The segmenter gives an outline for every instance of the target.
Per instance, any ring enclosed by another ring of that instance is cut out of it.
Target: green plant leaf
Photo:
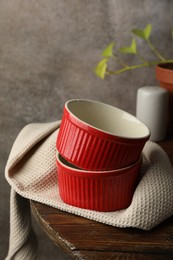
[[[152,28],[152,26],[153,25],[149,24],[144,28],[144,30],[137,29],[133,29],[132,32],[133,34],[143,39],[148,40],[150,36]]]
[[[173,40],[173,28],[171,32],[172,38]]]
[[[107,57],[112,57],[113,55],[113,48],[115,44],[113,41],[112,43],[111,43],[106,47],[102,53],[102,56]]]
[[[107,67],[107,63],[108,59],[107,58],[102,60],[97,64],[97,65],[95,69],[95,73],[99,78],[104,79],[105,77]]]
[[[148,40],[150,36],[152,30],[152,26],[153,25],[149,24],[145,27],[144,31],[145,39]]]
[[[133,34],[143,39],[145,39],[145,36],[142,30],[138,29],[133,29],[132,32]]]
[[[131,44],[131,46],[123,47],[122,47],[118,50],[122,53],[136,54],[137,52],[136,45],[136,41],[133,37]]]

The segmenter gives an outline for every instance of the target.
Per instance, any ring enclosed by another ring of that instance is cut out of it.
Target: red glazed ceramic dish
[[[106,171],[86,171],[75,167],[69,163],[57,152],[56,159],[57,164],[58,182],[60,195],[63,201],[67,204],[82,208],[106,212],[107,211],[114,211],[126,208],[130,205],[135,189],[138,183],[140,173],[141,159],[137,162],[129,167],[118,170]]]
[[[65,103],[64,112],[56,143],[57,149],[62,156],[68,161],[77,166],[83,169],[94,170],[109,170],[116,169],[128,166],[139,160],[143,148],[150,135],[150,132],[148,128],[134,116],[124,111],[110,105],[95,101],[77,99],[75,100],[71,100]]]

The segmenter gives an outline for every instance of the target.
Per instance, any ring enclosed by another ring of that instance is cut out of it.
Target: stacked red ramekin
[[[64,202],[71,205],[82,208],[100,211],[113,211],[122,209],[128,207],[131,202],[133,194],[139,179],[142,157],[142,151],[145,144],[150,136],[150,132],[146,125],[130,114],[122,110],[110,105],[95,101],[82,99],[76,99],[65,102],[64,111],[56,144],[57,150],[56,157],[59,189],[60,195]]]

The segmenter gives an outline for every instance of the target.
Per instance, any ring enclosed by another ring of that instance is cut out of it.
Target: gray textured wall
[[[173,27],[173,2],[168,0],[95,0],[48,0],[0,0],[0,171],[1,175],[0,188],[0,228],[1,232],[0,241],[0,259],[3,259],[7,251],[9,230],[9,186],[3,177],[5,165],[12,145],[18,133],[24,125],[33,122],[47,122],[56,120],[61,117],[63,106],[65,101],[72,98],[85,98],[97,100],[112,104],[135,114],[136,90],[141,86],[158,84],[155,80],[154,69],[142,69],[111,77],[103,81],[97,78],[92,71],[97,62],[104,47],[113,40],[124,45],[129,45],[131,40],[130,30],[135,27],[143,27],[149,22],[153,24],[153,41],[160,46],[160,50],[168,56],[173,55],[173,43],[170,36],[170,32]],[[58,253],[55,247],[49,243],[38,229],[38,233],[42,245],[46,240],[47,248],[42,247],[43,254],[51,254],[54,260]],[[150,57],[150,52],[142,45],[142,53]],[[131,55],[128,60],[134,62]],[[40,260],[44,258],[40,252]]]

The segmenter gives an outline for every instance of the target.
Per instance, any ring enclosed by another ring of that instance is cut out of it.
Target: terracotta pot
[[[169,100],[168,117],[168,128],[172,130],[171,131],[172,133],[173,125],[173,63],[167,63],[163,64],[158,64],[156,67],[156,79],[160,82],[160,86],[167,89],[169,92]]]
[[[166,63],[164,64],[158,64],[156,67],[156,79],[161,82],[160,83],[161,86],[166,88],[167,89],[171,92],[173,92],[173,63]]]

